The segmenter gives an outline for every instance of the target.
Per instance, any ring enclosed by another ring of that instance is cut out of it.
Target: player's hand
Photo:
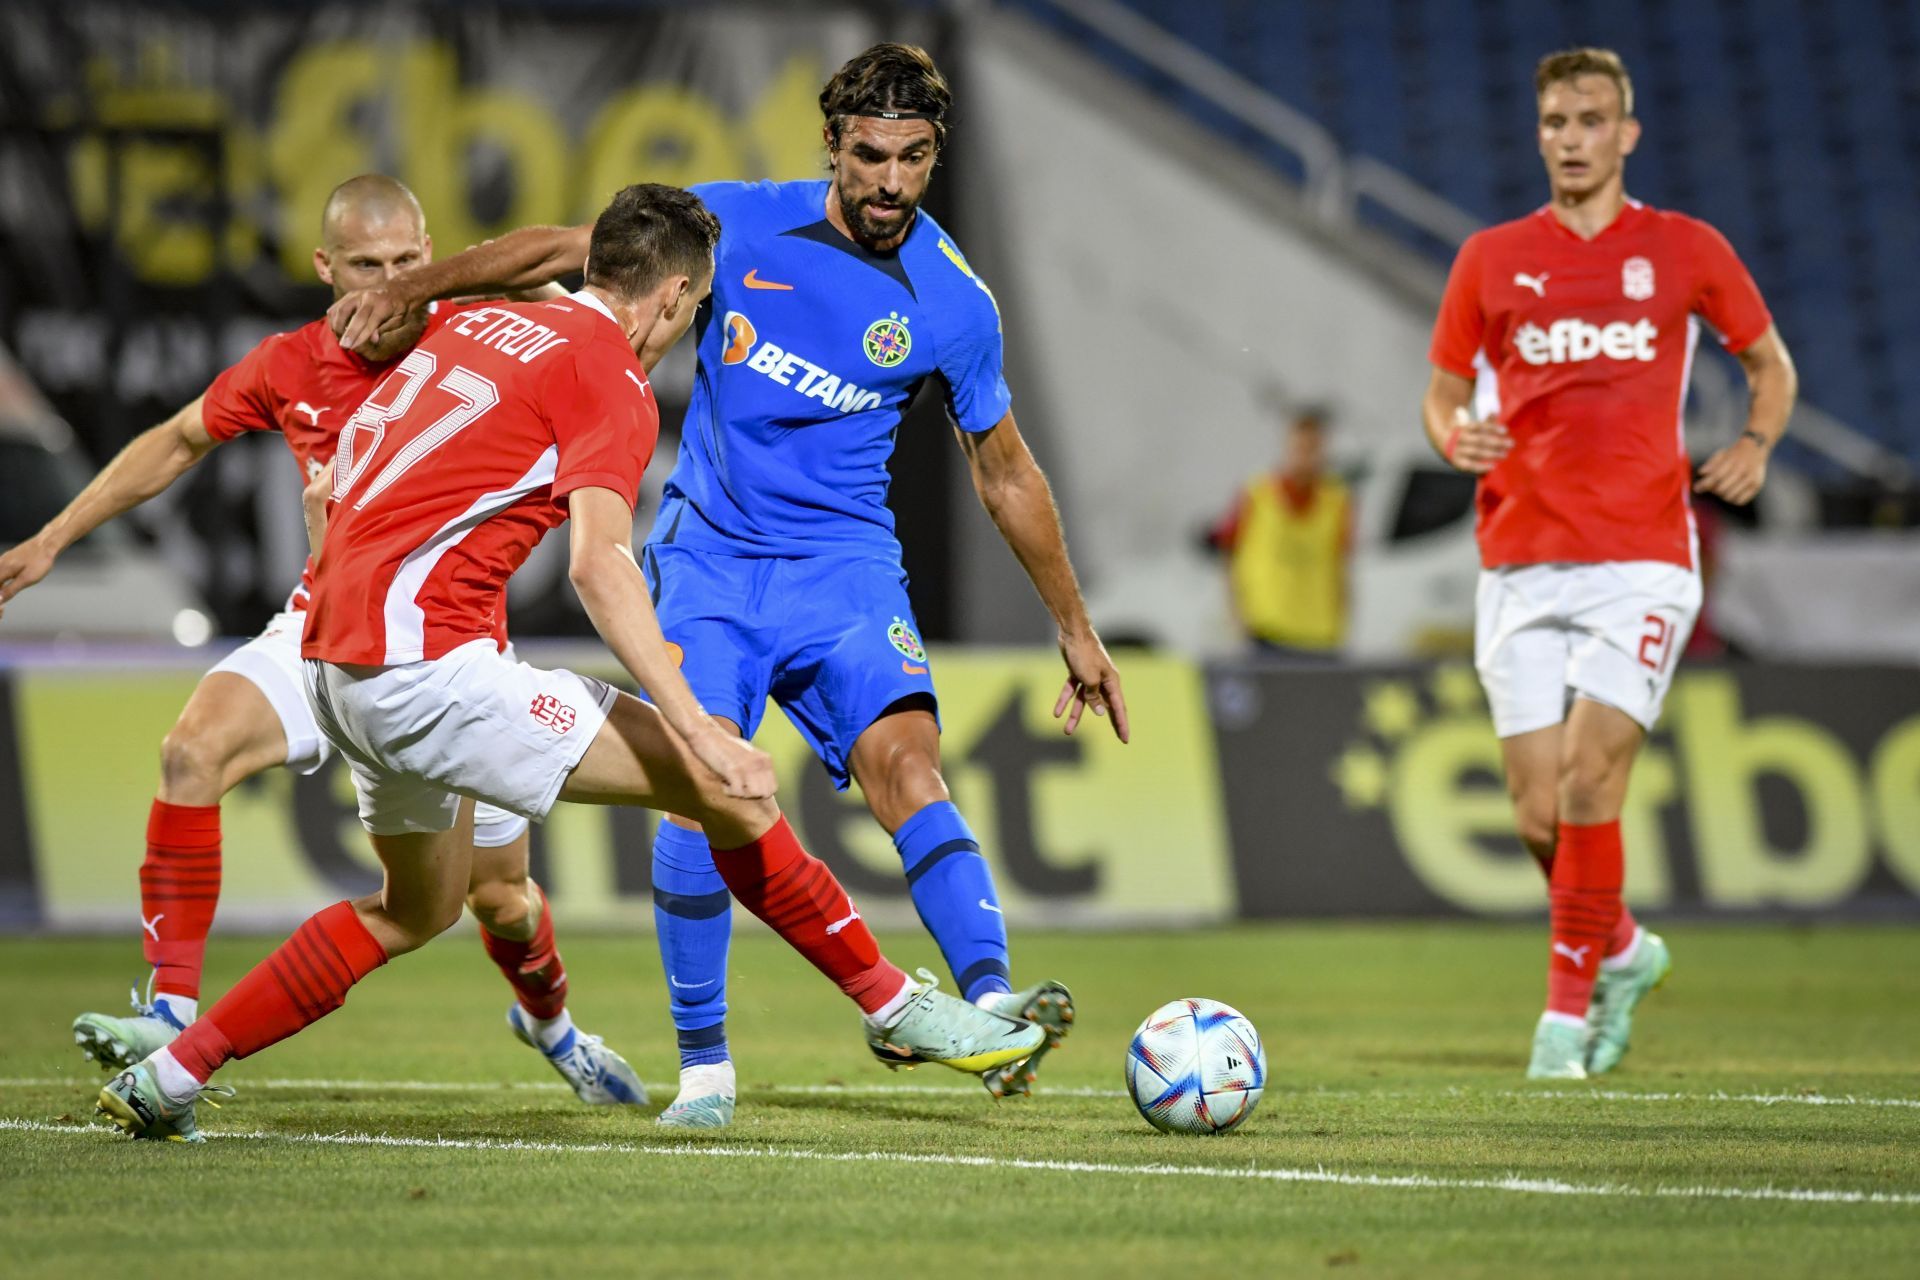
[[[1766,476],[1768,448],[1750,435],[1744,435],[1732,444],[1712,454],[1699,470],[1694,486],[1696,492],[1711,493],[1734,505],[1744,505],[1752,501],[1761,490]]]
[[[771,757],[745,740],[714,727],[697,735],[688,743],[698,759],[720,777],[728,796],[739,799],[762,799],[772,797],[776,789],[774,767]]]
[[[327,504],[331,496],[333,481],[333,470],[313,460],[308,463],[308,481],[302,492],[302,508],[311,554],[318,555],[324,538],[327,525]]]
[[[414,306],[387,284],[350,292],[334,302],[328,312],[328,321],[343,348],[370,359],[387,354],[398,336],[418,321],[421,308]]]
[[[41,537],[35,536],[0,554],[0,613],[4,613],[5,603],[46,576],[58,555]]]
[[[1090,630],[1074,636],[1062,634],[1059,639],[1060,652],[1068,670],[1068,677],[1053,708],[1054,718],[1066,717],[1064,732],[1070,735],[1076,731],[1086,710],[1091,709],[1096,716],[1110,718],[1113,730],[1122,743],[1130,742],[1130,727],[1119,674],[1098,636]]]
[[[1458,470],[1472,475],[1485,475],[1507,456],[1512,446],[1511,437],[1503,424],[1496,420],[1476,420],[1464,407],[1454,411],[1454,423],[1443,440],[1443,453],[1447,461]]]

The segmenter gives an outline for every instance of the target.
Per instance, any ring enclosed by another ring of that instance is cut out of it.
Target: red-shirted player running
[[[557,800],[656,807],[699,821],[730,891],[857,1001],[870,1035],[900,1055],[980,1073],[1033,1054],[1046,1032],[913,982],[885,959],[860,915],[826,866],[805,853],[772,800],[772,761],[701,711],[664,640],[631,550],[633,507],[659,424],[645,370],[682,336],[710,288],[718,222],[690,192],[648,184],[624,189],[593,226],[582,291],[564,300],[470,310],[426,338],[363,403],[342,432],[303,642],[308,696],[324,733],[350,763],[363,821],[388,875],[383,893],[322,910],[169,1045],[119,1075],[100,1094],[100,1109],[135,1137],[194,1139],[194,1101],[216,1069],[289,1036],[341,1005],[350,987],[389,958],[421,946],[456,919],[469,877],[472,798],[539,821]],[[571,518],[571,579],[597,630],[654,701],[653,705],[566,670],[539,670],[504,655],[496,630],[507,580],[546,532]]]
[[[222,877],[220,801],[239,782],[279,765],[310,775],[331,755],[305,698],[299,648],[311,583],[311,563],[285,606],[258,637],[237,649],[203,678],[161,747],[162,781],[150,815],[141,877],[143,950],[154,971],[145,1002],[137,998],[132,1018],[84,1012],[72,1028],[83,1053],[111,1070],[124,1069],[171,1041],[196,1015],[206,939],[214,916]],[[249,431],[280,431],[305,476],[329,466],[342,426],[395,361],[368,361],[341,349],[324,320],[264,340],[189,405],[130,444],[41,532],[0,557],[0,603],[44,577],[61,551],[101,524],[165,490],[216,445]],[[480,922],[482,943],[518,993],[508,1018],[517,1035],[539,1047],[585,1102],[644,1104],[646,1095],[631,1067],[596,1037],[575,1033],[566,1009],[567,985],[544,896],[528,876],[527,821],[489,806],[475,820],[473,877],[466,899]],[[429,260],[432,249],[419,205],[404,185],[381,175],[363,175],[339,186],[325,204],[314,269],[338,296]],[[445,307],[386,345],[395,357],[458,312]]]
[[[1691,356],[1703,318],[1744,365],[1752,396],[1743,436],[1708,459],[1691,487],[1743,505],[1762,488],[1768,453],[1784,430],[1797,390],[1792,362],[1753,281],[1723,237],[1706,223],[1627,199],[1622,168],[1640,135],[1626,69],[1611,50],[1577,49],[1548,55],[1537,67],[1538,135],[1553,198],[1540,211],[1471,236],[1456,257],[1436,324],[1423,418],[1430,441],[1456,468],[1480,476],[1476,507],[1483,568],[1476,603],[1476,663],[1491,706],[1521,837],[1549,875],[1551,931],[1547,1006],[1535,1032],[1529,1077],[1578,1078],[1612,1069],[1626,1050],[1634,1006],[1671,968],[1665,942],[1637,926],[1624,906],[1620,813],[1633,758],[1657,715],[1701,601],[1682,417]]]

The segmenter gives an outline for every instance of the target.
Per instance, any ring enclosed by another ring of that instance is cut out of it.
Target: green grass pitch
[[[0,1273],[26,1276],[188,1274],[206,1276],[566,1274],[952,1277],[1158,1274],[1551,1275],[1910,1275],[1920,1254],[1920,932],[1910,928],[1673,927],[1674,979],[1644,1006],[1635,1050],[1600,1084],[1529,1086],[1521,1075],[1541,985],[1542,928],[1474,925],[1293,926],[1166,935],[1060,934],[1016,937],[1017,972],[1071,982],[1082,1011],[1073,1040],[1050,1061],[1040,1098],[994,1104],[972,1079],[934,1068],[892,1075],[868,1061],[851,1006],[755,925],[734,946],[731,1026],[744,1091],[737,1125],[719,1134],[662,1134],[651,1122],[676,1065],[652,938],[566,935],[576,1019],[623,1050],[658,1089],[648,1113],[585,1110],[503,1025],[508,994],[465,926],[375,975],[311,1032],[224,1073],[240,1096],[201,1119],[208,1145],[133,1144],[89,1123],[100,1076],[72,1047],[67,1024],[84,1008],[118,1009],[141,964],[132,939],[0,940],[11,1017],[0,1065]],[[1267,1041],[1272,1084],[1243,1131],[1203,1140],[1153,1133],[1120,1092],[1122,1051],[1136,1022],[1167,998],[1222,998],[1251,1016]],[[210,990],[216,993],[266,951],[267,939],[226,939],[211,949]],[[925,938],[897,932],[883,939],[896,960],[934,961]]]

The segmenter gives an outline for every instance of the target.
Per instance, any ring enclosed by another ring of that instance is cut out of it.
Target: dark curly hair
[[[845,64],[824,86],[818,98],[833,148],[840,145],[846,117],[888,111],[911,112],[930,116],[937,147],[945,147],[946,137],[945,115],[952,105],[951,89],[927,52],[919,46],[888,42],[873,45]]]

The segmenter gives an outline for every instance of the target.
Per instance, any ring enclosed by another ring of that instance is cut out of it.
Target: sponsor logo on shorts
[[[893,311],[887,318],[876,320],[867,329],[863,338],[863,351],[872,363],[883,368],[891,368],[901,363],[911,351],[911,338],[908,328],[908,319]]]
[[[888,629],[888,640],[903,657],[915,663],[925,663],[927,654],[915,632],[902,618],[895,617]]]
[[[573,728],[577,721],[577,713],[573,707],[560,701],[552,695],[545,693],[534,696],[528,712],[536,722],[550,729],[557,734],[565,734]]]

